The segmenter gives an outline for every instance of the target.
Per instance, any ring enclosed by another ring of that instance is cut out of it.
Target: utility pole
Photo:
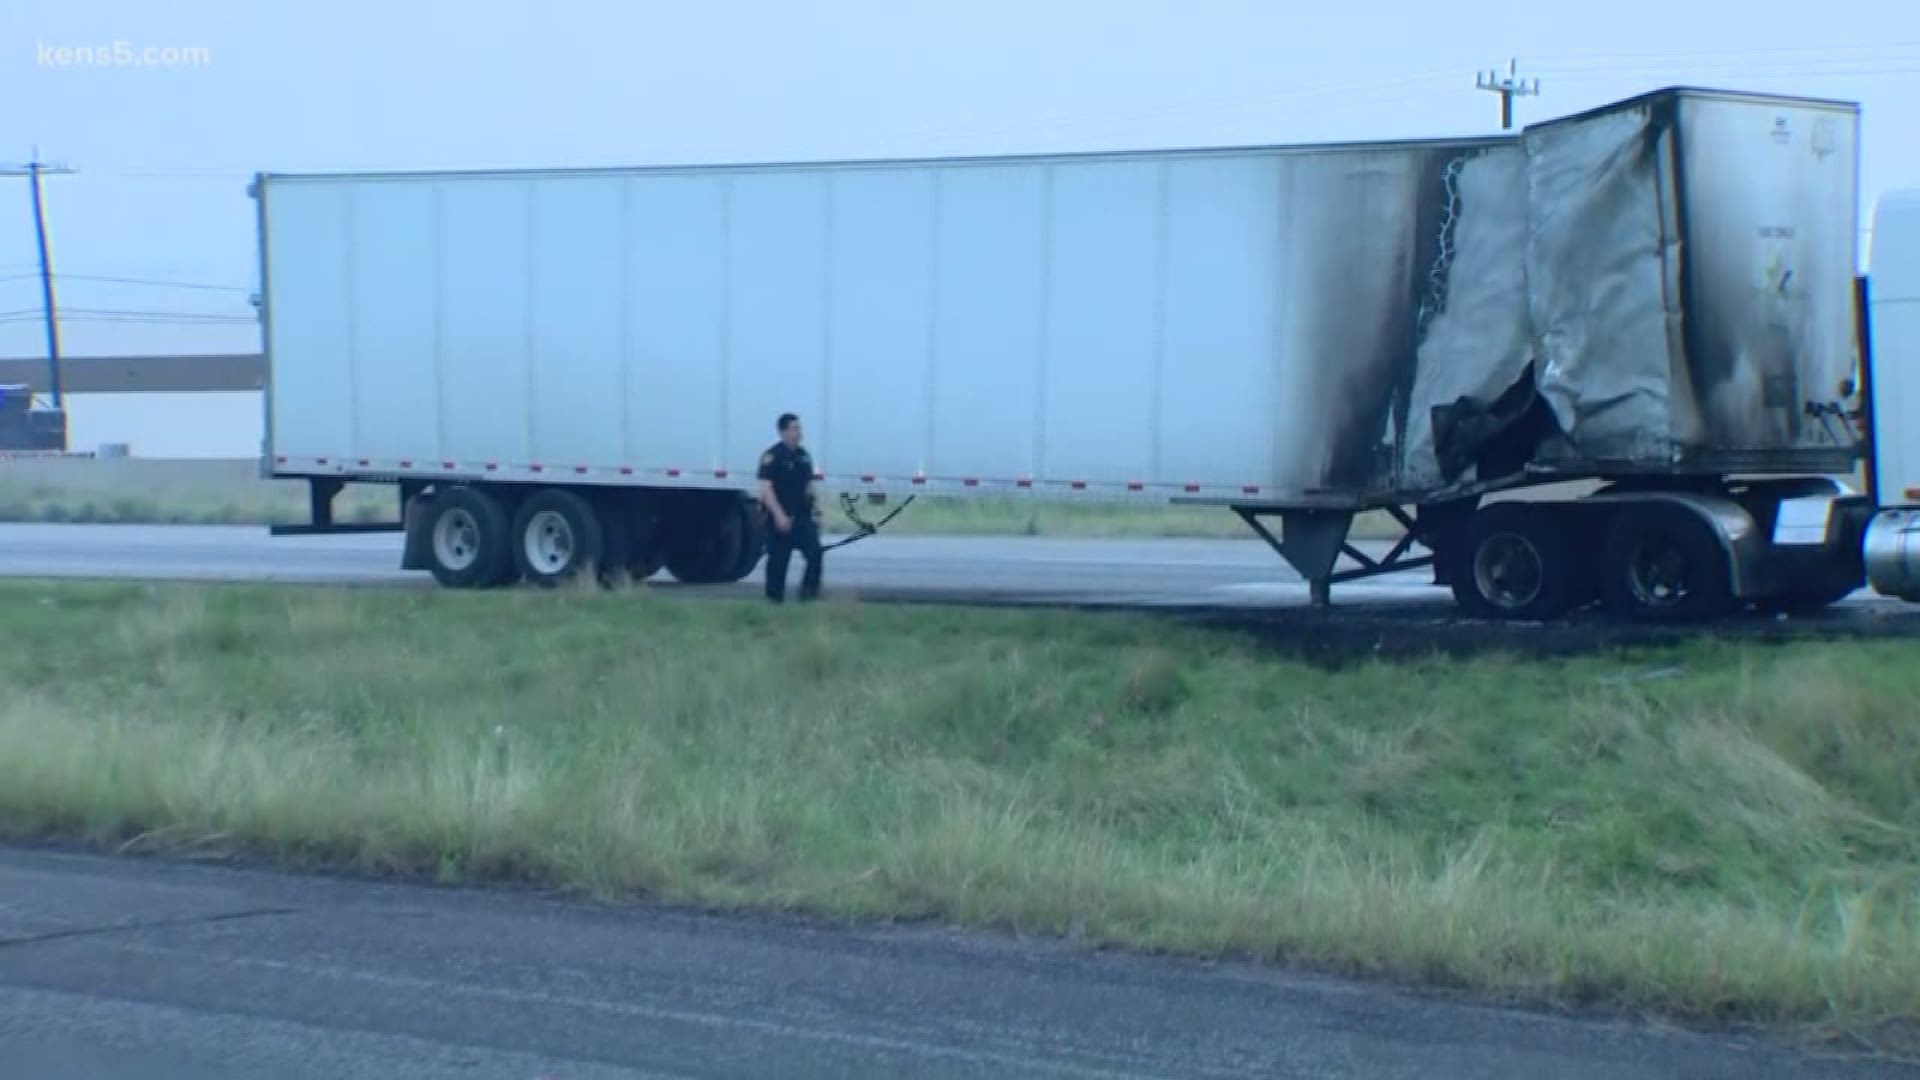
[[[49,370],[49,384],[53,407],[57,410],[63,408],[63,389],[56,295],[52,270],[44,201],[42,176],[73,173],[72,167],[40,161],[39,147],[35,147],[32,160],[20,166],[0,166],[0,176],[28,176],[30,183],[30,192],[36,232]]]
[[[1513,100],[1519,96],[1537,96],[1541,92],[1539,79],[1522,79],[1517,76],[1517,59],[1511,59],[1505,76],[1496,71],[1479,72],[1477,84],[1479,90],[1497,93],[1501,98],[1502,130],[1511,130],[1513,123]]]

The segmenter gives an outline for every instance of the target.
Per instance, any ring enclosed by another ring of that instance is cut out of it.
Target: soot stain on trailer
[[[1351,305],[1337,302],[1347,297],[1328,295],[1324,299],[1340,310],[1357,313],[1352,365],[1341,365],[1348,374],[1337,389],[1339,423],[1334,432],[1332,456],[1321,480],[1325,487],[1378,490],[1393,486],[1406,452],[1420,350],[1432,321],[1445,311],[1454,235],[1462,205],[1457,186],[1463,164],[1473,155],[1448,148],[1423,151],[1399,177],[1385,177],[1383,170],[1373,170],[1363,191],[1376,196],[1384,180],[1398,179],[1403,186],[1371,210],[1403,217],[1403,226],[1388,238],[1392,250],[1381,255],[1362,250],[1349,272],[1367,275],[1378,295],[1360,294]],[[1351,278],[1342,283],[1343,291],[1355,289]]]

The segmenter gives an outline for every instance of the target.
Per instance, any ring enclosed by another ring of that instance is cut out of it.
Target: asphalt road
[[[1552,645],[1521,626],[1500,630],[1484,624],[1440,626],[1455,616],[1450,596],[1423,568],[1334,587],[1334,606],[1345,622],[1309,608],[1307,587],[1280,557],[1259,540],[1112,540],[1011,537],[944,538],[882,535],[828,554],[827,589],[830,595],[875,600],[916,600],[1175,609],[1261,618],[1296,639],[1319,634],[1331,626],[1406,638],[1409,648],[1444,636],[1469,648]],[[259,527],[0,524],[0,578],[81,578],[298,583],[433,587],[429,574],[399,571],[400,539],[391,534],[275,538]],[[1920,607],[1862,591],[1821,617],[1785,628],[1749,618],[1728,632],[1920,633]],[[754,596],[760,577],[727,587],[684,587],[662,574],[651,584],[688,595]],[[1563,625],[1548,636],[1575,649],[1619,636]],[[1363,541],[1356,545],[1378,559],[1390,545]]]
[[[1279,557],[1258,540],[1081,540],[1042,538],[930,538],[881,535],[828,554],[828,588],[841,595],[1150,606],[1250,607],[1305,603],[1307,589]],[[430,585],[426,573],[399,571],[400,538],[393,534],[273,538],[262,528],[239,527],[0,524],[0,576],[121,578]],[[1425,570],[1336,589],[1336,596],[1446,601]],[[758,577],[741,585],[700,592],[749,593],[758,588]]]
[[[646,907],[604,908],[522,895],[303,878],[211,867],[0,849],[0,1076],[102,1080],[377,1078],[492,1080],[655,1078],[1043,1077],[1106,1080],[1137,1077],[1601,1080],[1911,1077],[1920,1071],[1888,1061],[1820,1055],[1753,1035],[1688,1033],[1629,1022],[1522,1012],[1256,968],[1094,954],[1068,946],[926,929],[858,932],[717,918]]]

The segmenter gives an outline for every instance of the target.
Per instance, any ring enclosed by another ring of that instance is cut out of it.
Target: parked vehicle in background
[[[0,451],[50,453],[64,452],[68,448],[65,410],[41,405],[34,401],[30,385],[0,385]]]

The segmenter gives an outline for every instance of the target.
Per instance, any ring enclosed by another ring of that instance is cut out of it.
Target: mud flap
[[[430,519],[434,498],[429,494],[420,494],[407,499],[403,511],[404,541],[401,565],[402,570],[429,570]]]

